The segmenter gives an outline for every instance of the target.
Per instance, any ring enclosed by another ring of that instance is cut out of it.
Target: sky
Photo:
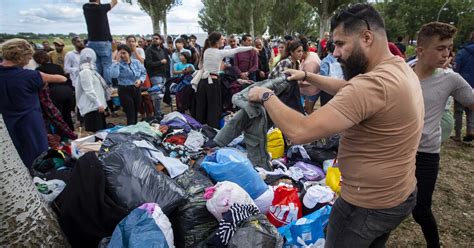
[[[87,33],[85,21],[82,9],[82,5],[89,0],[0,0],[0,33],[9,33],[14,34],[20,32],[47,33],[59,33],[63,34],[74,33]],[[110,29],[112,34],[152,34],[152,25],[150,17],[144,12],[139,7],[135,0],[133,5],[127,4],[119,0],[117,5],[108,14]],[[172,8],[167,17],[168,29],[168,34],[197,33],[202,33],[203,31],[198,24],[198,12],[203,6],[201,0],[182,0],[182,5]],[[107,3],[111,0],[102,0],[101,3]]]

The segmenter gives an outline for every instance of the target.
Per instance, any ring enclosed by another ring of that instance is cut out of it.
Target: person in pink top
[[[303,36],[300,36],[299,39],[303,45],[303,57],[300,66],[300,70],[313,73],[318,74],[320,70],[320,65],[321,61],[317,53],[310,51],[307,38]],[[300,85],[300,91],[301,95],[305,98],[304,106],[306,114],[312,114],[314,106],[319,94],[320,90],[314,86],[305,81],[301,81],[299,85]]]

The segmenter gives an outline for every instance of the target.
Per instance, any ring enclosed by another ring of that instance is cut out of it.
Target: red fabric
[[[166,142],[178,145],[184,145],[185,142],[187,137],[183,135],[175,135],[170,137],[166,139],[165,138],[165,143]]]
[[[302,217],[302,204],[299,198],[297,189],[292,187],[288,187],[283,185],[275,189],[272,205],[267,213],[267,217],[270,222],[276,227],[280,227],[288,224]]]
[[[275,57],[276,56],[278,55],[278,47],[274,47],[273,49]]]
[[[315,47],[309,47],[309,51],[311,52],[315,52],[316,54],[317,50]]]
[[[322,50],[326,49],[327,40],[326,39],[322,39],[320,42],[320,43]]]
[[[398,48],[393,42],[388,42],[388,46],[390,51],[392,54],[400,57],[405,58],[405,57]]]

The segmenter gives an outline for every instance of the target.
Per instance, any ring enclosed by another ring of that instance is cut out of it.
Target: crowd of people
[[[0,110],[17,151],[26,166],[31,166],[35,158],[48,149],[48,134],[59,134],[62,140],[77,138],[77,126],[91,132],[108,128],[107,118],[118,113],[113,98],[118,97],[127,125],[135,125],[142,118],[161,118],[163,96],[171,91],[172,83],[184,85],[180,92],[189,89],[188,94],[176,98],[179,112],[188,111],[199,122],[220,130],[222,117],[237,110],[235,106],[226,106],[234,94],[249,87],[248,100],[263,107],[274,125],[280,128],[288,141],[294,144],[302,144],[342,132],[338,153],[339,167],[343,176],[341,195],[333,206],[327,231],[326,247],[382,247],[392,232],[410,213],[421,227],[429,247],[440,247],[440,242],[435,218],[431,210],[432,200],[439,168],[441,141],[440,122],[449,97],[455,99],[455,140],[473,141],[474,135],[474,31],[469,42],[453,56],[453,42],[457,29],[449,24],[434,22],[423,25],[418,33],[415,58],[406,58],[401,36],[396,43],[388,42],[383,19],[374,8],[366,4],[357,4],[343,10],[331,20],[331,32],[325,33],[322,40],[314,43],[302,34],[296,37],[288,36],[272,41],[246,34],[225,36],[217,32],[210,33],[203,46],[199,46],[194,35],[172,38],[153,33],[151,40],[131,35],[120,41],[113,41],[106,14],[118,3],[102,4],[98,1],[91,1],[83,6],[88,34],[87,41],[75,36],[71,41],[74,49],[66,53],[64,40],[54,39],[54,49],[45,41],[42,49],[36,50],[24,39],[12,39],[2,43],[2,63],[0,67]],[[304,109],[304,114],[290,107],[270,89],[253,85],[257,82],[282,78],[298,82],[298,101]],[[463,111],[466,113],[466,136],[461,135]],[[227,85],[223,79],[230,77],[234,80]],[[319,98],[321,108],[314,108]],[[187,107],[179,108],[187,101]]]

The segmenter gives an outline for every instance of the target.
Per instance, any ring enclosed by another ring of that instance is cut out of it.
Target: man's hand
[[[288,80],[303,80],[305,76],[305,72],[300,70],[290,69],[286,69],[284,72],[284,73],[289,75]]]
[[[271,90],[267,88],[257,86],[250,89],[248,95],[248,100],[252,102],[261,102],[262,96],[265,92],[271,92]]]
[[[99,106],[98,109],[99,114],[100,113],[104,113],[105,111],[105,107],[103,106]]]
[[[167,60],[166,59],[162,59],[160,62],[163,64],[167,64]]]
[[[259,73],[261,78],[264,78],[265,76],[265,72],[264,71],[260,71]]]
[[[243,79],[248,79],[248,72],[243,72],[240,74],[240,78]]]

